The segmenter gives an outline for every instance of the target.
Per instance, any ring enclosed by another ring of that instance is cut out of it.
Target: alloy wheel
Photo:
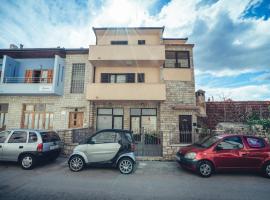
[[[72,171],[78,171],[82,170],[83,166],[84,166],[84,162],[82,158],[78,156],[73,156],[75,157],[72,157],[70,161],[69,166]]]
[[[25,156],[25,158],[24,156],[21,162],[21,163],[24,169],[25,168],[26,169],[31,168],[32,164],[33,164],[33,160],[31,156]]]
[[[121,173],[126,174],[130,174],[132,172],[133,168],[133,162],[129,159],[124,159],[120,161],[119,165],[119,169]]]
[[[200,165],[199,169],[201,174],[206,177],[210,175],[212,170],[210,165],[206,163],[204,163]]]
[[[265,169],[266,174],[269,178],[270,176],[270,164],[268,164]]]

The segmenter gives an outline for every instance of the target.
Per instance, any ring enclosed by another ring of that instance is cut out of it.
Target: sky
[[[119,27],[142,26],[165,26],[164,37],[188,37],[188,42],[195,44],[194,51],[194,61],[196,88],[205,90],[207,99],[221,100],[229,98],[233,100],[270,100],[270,0],[88,0],[0,0],[0,48],[8,48],[10,43],[23,44],[25,48],[44,47],[58,47],[73,48],[86,47],[90,44],[95,44],[95,37],[91,27]]]

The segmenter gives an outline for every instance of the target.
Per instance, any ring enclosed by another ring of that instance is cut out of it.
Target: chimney
[[[20,44],[20,49],[23,49],[23,44]]]
[[[10,49],[18,49],[18,46],[14,44],[10,44]]]
[[[206,117],[206,108],[205,95],[205,91],[201,90],[199,90],[195,93],[196,97],[196,104],[199,108],[199,112],[201,113],[199,113],[201,117]]]

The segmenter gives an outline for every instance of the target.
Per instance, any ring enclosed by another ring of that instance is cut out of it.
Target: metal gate
[[[142,132],[138,134],[134,134],[134,138],[136,143],[136,148],[135,152],[136,156],[162,156],[162,132],[152,132],[142,131]]]

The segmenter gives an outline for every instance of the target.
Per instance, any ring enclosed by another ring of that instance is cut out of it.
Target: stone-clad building
[[[131,28],[93,28],[96,38],[96,45],[90,45],[88,49],[41,48],[31,49],[22,48],[0,49],[0,128],[13,128],[62,129],[88,127],[98,130],[107,128],[124,129],[132,129],[136,140],[146,149],[150,146],[160,146],[161,150],[156,156],[171,157],[179,146],[190,143],[194,140],[194,131],[196,126],[199,109],[196,105],[194,77],[193,50],[193,44],[187,43],[187,38],[163,38],[164,27],[135,27]]]

